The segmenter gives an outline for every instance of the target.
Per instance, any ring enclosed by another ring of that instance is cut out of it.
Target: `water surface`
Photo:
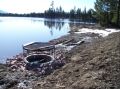
[[[55,20],[40,18],[33,18],[17,17],[0,17],[0,62],[4,62],[6,58],[11,57],[17,54],[22,52],[22,45],[31,42],[46,42],[59,37],[66,34],[69,30],[69,23],[68,25],[67,20],[59,20],[55,19]]]

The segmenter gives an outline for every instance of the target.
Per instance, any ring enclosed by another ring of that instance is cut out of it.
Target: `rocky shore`
[[[0,89],[51,89],[101,89],[119,89],[120,87],[119,81],[120,79],[120,69],[119,67],[120,63],[119,58],[120,60],[120,32],[113,33],[108,36],[104,37],[96,33],[78,33],[72,32],[72,33],[54,40],[50,41],[50,43],[57,44],[57,50],[61,49],[62,50],[56,52],[56,54],[61,56],[62,53],[62,60],[57,60],[55,65],[59,65],[61,62],[65,65],[58,68],[55,68],[50,74],[41,76],[38,72],[34,71],[25,70],[23,67],[24,67],[24,62],[20,59],[16,61],[18,63],[17,66],[18,69],[13,70],[11,70],[11,66],[10,65],[0,64]],[[18,66],[18,64],[20,64],[20,65],[19,69]]]

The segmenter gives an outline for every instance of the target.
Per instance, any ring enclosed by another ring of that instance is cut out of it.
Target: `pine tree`
[[[108,16],[107,10],[108,12],[108,6],[107,5],[109,4],[104,2],[106,1],[102,0],[96,0],[95,4],[96,16],[99,21],[101,25],[107,25],[108,23],[107,14]]]
[[[119,16],[120,14],[120,0],[118,0],[117,13],[117,25],[120,26],[119,22],[120,18]]]
[[[120,4],[120,0],[96,0],[95,5],[96,14],[96,18],[99,20],[100,24],[104,26],[108,26],[115,25],[115,26],[119,25],[119,21],[120,17],[119,19]]]

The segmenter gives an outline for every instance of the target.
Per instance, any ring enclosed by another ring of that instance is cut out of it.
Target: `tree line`
[[[49,8],[49,10],[45,11],[44,15],[46,19],[47,18],[69,18],[71,20],[76,20],[84,22],[86,21],[89,22],[94,22],[97,20],[93,17],[92,13],[93,15],[93,10],[91,9],[90,8],[87,12],[86,7],[83,11],[79,8],[76,10],[75,8],[70,10],[69,12],[65,12],[62,8],[63,7],[58,7],[60,8],[53,9]]]
[[[61,6],[56,8],[54,8],[54,1],[52,1],[49,8],[48,9],[47,11],[46,9],[44,13],[37,13],[23,14],[19,14],[15,13],[17,14],[9,13],[0,13],[0,16],[12,16],[27,17],[37,17],[48,18],[53,19],[58,18],[62,19],[60,18],[64,19],[65,18],[72,20],[75,20],[85,22],[94,22],[97,20],[93,17],[92,13],[93,15],[93,10],[91,9],[90,8],[87,12],[86,8],[82,11],[80,8],[76,9],[75,7],[68,12],[65,12],[63,8]]]
[[[96,0],[95,3],[94,11],[93,9],[86,10],[86,8],[83,9],[85,10],[82,10],[79,8],[76,9],[75,7],[68,12],[65,12],[63,8],[61,6],[56,8],[54,8],[54,1],[52,1],[49,8],[43,13],[35,13],[25,14],[21,14],[5,13],[0,13],[0,16],[12,16],[27,17],[36,17],[49,18],[51,19],[58,18],[62,19],[67,18],[71,20],[75,20],[83,22],[97,22],[101,25],[107,27],[115,26],[116,27],[120,27],[120,0]]]
[[[76,11],[76,9],[72,9],[68,12],[65,12],[62,8],[61,6],[55,9],[51,8],[53,9],[50,8],[43,13],[37,13],[23,14],[19,14],[15,13],[17,14],[9,13],[0,13],[0,16],[12,16],[16,17],[14,16],[19,17],[17,16],[22,17],[39,17],[44,18],[57,19],[55,18],[60,19],[58,18],[62,19],[66,19],[65,18],[72,20],[74,20],[77,19],[75,20],[86,22],[84,21],[91,22],[95,22],[96,19],[94,18],[92,14],[93,14],[93,10],[91,9],[90,8],[87,12],[86,9],[86,8],[82,11],[79,7]]]

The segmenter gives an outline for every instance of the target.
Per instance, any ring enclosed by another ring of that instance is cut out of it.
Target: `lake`
[[[40,18],[34,18],[18,17],[0,17],[0,63],[4,63],[6,58],[8,58],[20,53],[24,50],[22,50],[22,45],[31,42],[47,42],[53,39],[58,38],[68,33],[69,29],[70,29],[69,26],[68,20],[54,19],[55,20]]]

